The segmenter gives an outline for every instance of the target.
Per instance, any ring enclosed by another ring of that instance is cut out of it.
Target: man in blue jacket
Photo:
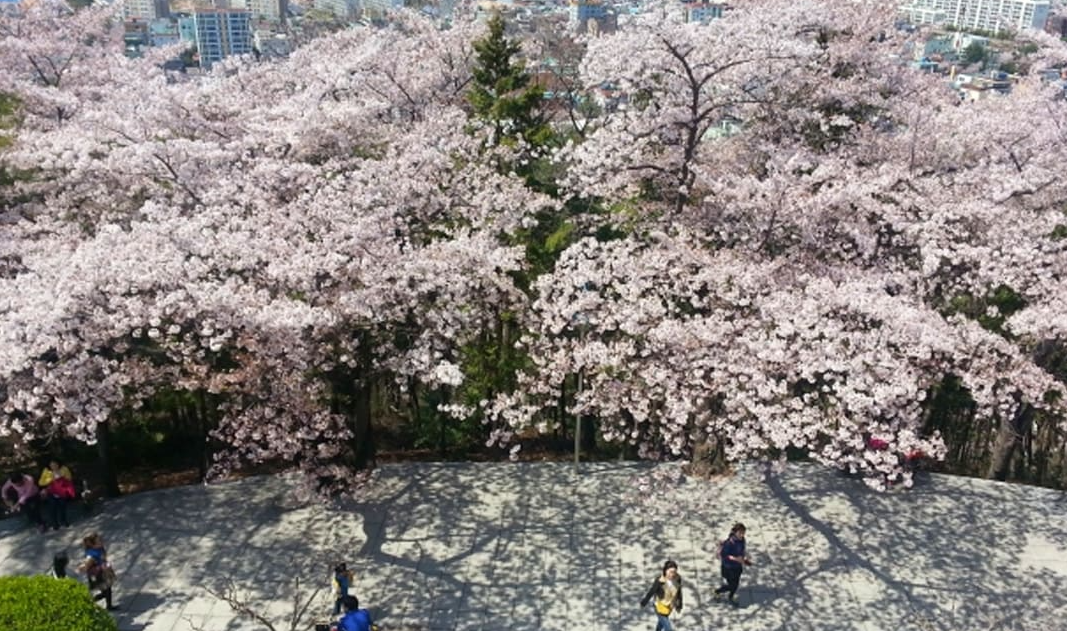
[[[335,627],[336,631],[371,631],[372,627],[372,621],[369,612],[365,609],[360,609],[358,599],[354,596],[348,595],[343,597],[343,605],[345,613],[340,619]]]

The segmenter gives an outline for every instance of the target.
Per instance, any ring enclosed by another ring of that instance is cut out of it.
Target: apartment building
[[[251,16],[250,12],[244,9],[217,9],[196,9],[193,14],[196,36],[196,46],[202,68],[209,69],[215,63],[227,57],[253,53],[252,41]]]
[[[963,29],[981,30],[993,32],[1009,30],[1043,29],[1050,13],[1050,0],[912,0],[902,5],[901,10],[914,24],[944,24]]]

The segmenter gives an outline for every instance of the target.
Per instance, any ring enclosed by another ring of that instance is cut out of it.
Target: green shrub
[[[9,576],[0,578],[0,630],[9,631],[117,631],[117,624],[110,615],[93,601],[86,586],[72,579],[56,579],[46,576]]]

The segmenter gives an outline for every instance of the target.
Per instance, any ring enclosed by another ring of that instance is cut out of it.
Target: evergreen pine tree
[[[525,68],[525,64],[515,57],[521,52],[521,44],[505,37],[505,20],[496,11],[488,22],[489,32],[484,38],[473,43],[478,62],[473,70],[473,86],[468,92],[468,100],[472,107],[475,117],[491,125],[495,132],[494,141],[499,144],[514,144],[521,138],[532,147],[539,147],[550,143],[552,136],[552,130],[542,111],[543,88],[535,83]]]

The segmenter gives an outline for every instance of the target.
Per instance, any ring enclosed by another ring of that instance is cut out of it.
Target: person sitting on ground
[[[358,600],[355,596],[349,595],[343,598],[343,605],[345,613],[334,627],[334,631],[372,631],[372,620],[369,612],[365,609],[360,609]]]
[[[67,503],[75,497],[75,487],[70,469],[62,464],[58,459],[53,458],[43,470],[38,480],[42,495],[45,500],[49,521],[52,528],[58,530],[61,523],[64,527],[69,526],[67,514]]]
[[[32,524],[36,525],[43,532],[47,529],[41,516],[39,488],[31,476],[20,471],[10,473],[9,479],[0,488],[0,493],[10,512],[22,512]]]

